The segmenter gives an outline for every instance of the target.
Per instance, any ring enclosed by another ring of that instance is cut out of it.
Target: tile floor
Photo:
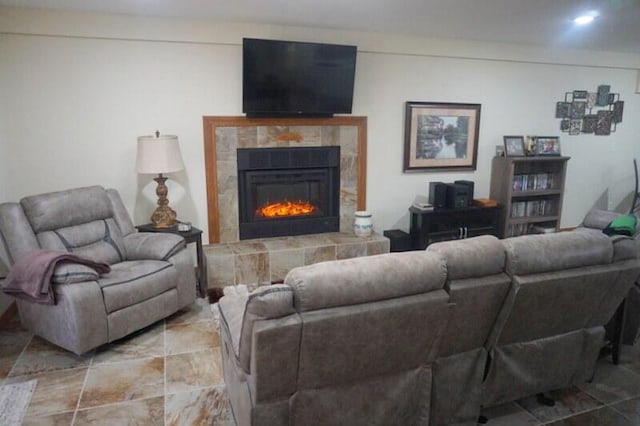
[[[82,356],[76,356],[45,342],[22,329],[18,321],[0,327],[0,384],[19,382],[37,378],[38,382],[24,421],[24,425],[226,425],[233,424],[222,378],[219,337],[206,299],[199,299],[190,308],[133,335]],[[640,342],[634,346],[623,346],[620,366],[613,366],[609,357],[600,359],[594,380],[590,383],[552,392],[557,404],[553,407],[540,406],[534,397],[483,410],[491,426],[588,425],[607,426],[640,425]]]
[[[38,383],[25,417],[23,425],[181,425],[233,425],[222,377],[220,343],[209,304],[203,299],[199,299],[191,307],[126,338],[81,356],[77,356],[33,336],[22,328],[17,320],[0,328],[0,385],[37,378]]]

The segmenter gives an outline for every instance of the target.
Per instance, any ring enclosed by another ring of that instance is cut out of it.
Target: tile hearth
[[[204,247],[208,276],[208,288],[218,288],[235,284],[246,284],[250,286],[262,285],[282,281],[292,268],[330,260],[342,259],[388,253],[390,248],[390,243],[388,238],[375,233],[368,237],[358,237],[352,232],[328,233],[287,237],[269,238],[208,245]]]

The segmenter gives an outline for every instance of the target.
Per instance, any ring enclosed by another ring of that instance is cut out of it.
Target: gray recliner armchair
[[[22,255],[34,250],[43,249],[63,251],[97,262],[110,264],[111,271],[101,276],[91,269],[77,265],[64,265],[54,271],[55,283],[53,289],[56,302],[53,306],[16,299],[22,323],[36,335],[77,354],[81,354],[108,342],[112,342],[168,316],[193,302],[196,295],[196,283],[192,259],[181,236],[164,233],[142,233],[136,231],[117,191],[95,186],[25,197],[18,203],[0,203],[0,263],[10,267]]]

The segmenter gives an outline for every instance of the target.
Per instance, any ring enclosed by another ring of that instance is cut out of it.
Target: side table
[[[178,235],[184,238],[187,244],[194,243],[196,244],[197,263],[197,270],[196,275],[199,297],[207,297],[207,279],[206,262],[204,255],[202,244],[202,230],[192,226],[190,230],[182,232],[178,230],[177,225],[169,228],[155,228],[151,223],[135,226],[141,232],[155,232],[170,233]]]

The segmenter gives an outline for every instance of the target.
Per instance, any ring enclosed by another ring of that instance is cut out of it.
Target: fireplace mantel
[[[310,146],[326,146],[337,145],[341,146],[341,209],[340,230],[345,231],[351,229],[354,211],[366,209],[366,166],[367,118],[344,116],[329,118],[259,118],[203,116],[209,239],[209,244],[239,241],[238,230],[236,148],[244,148]]]

